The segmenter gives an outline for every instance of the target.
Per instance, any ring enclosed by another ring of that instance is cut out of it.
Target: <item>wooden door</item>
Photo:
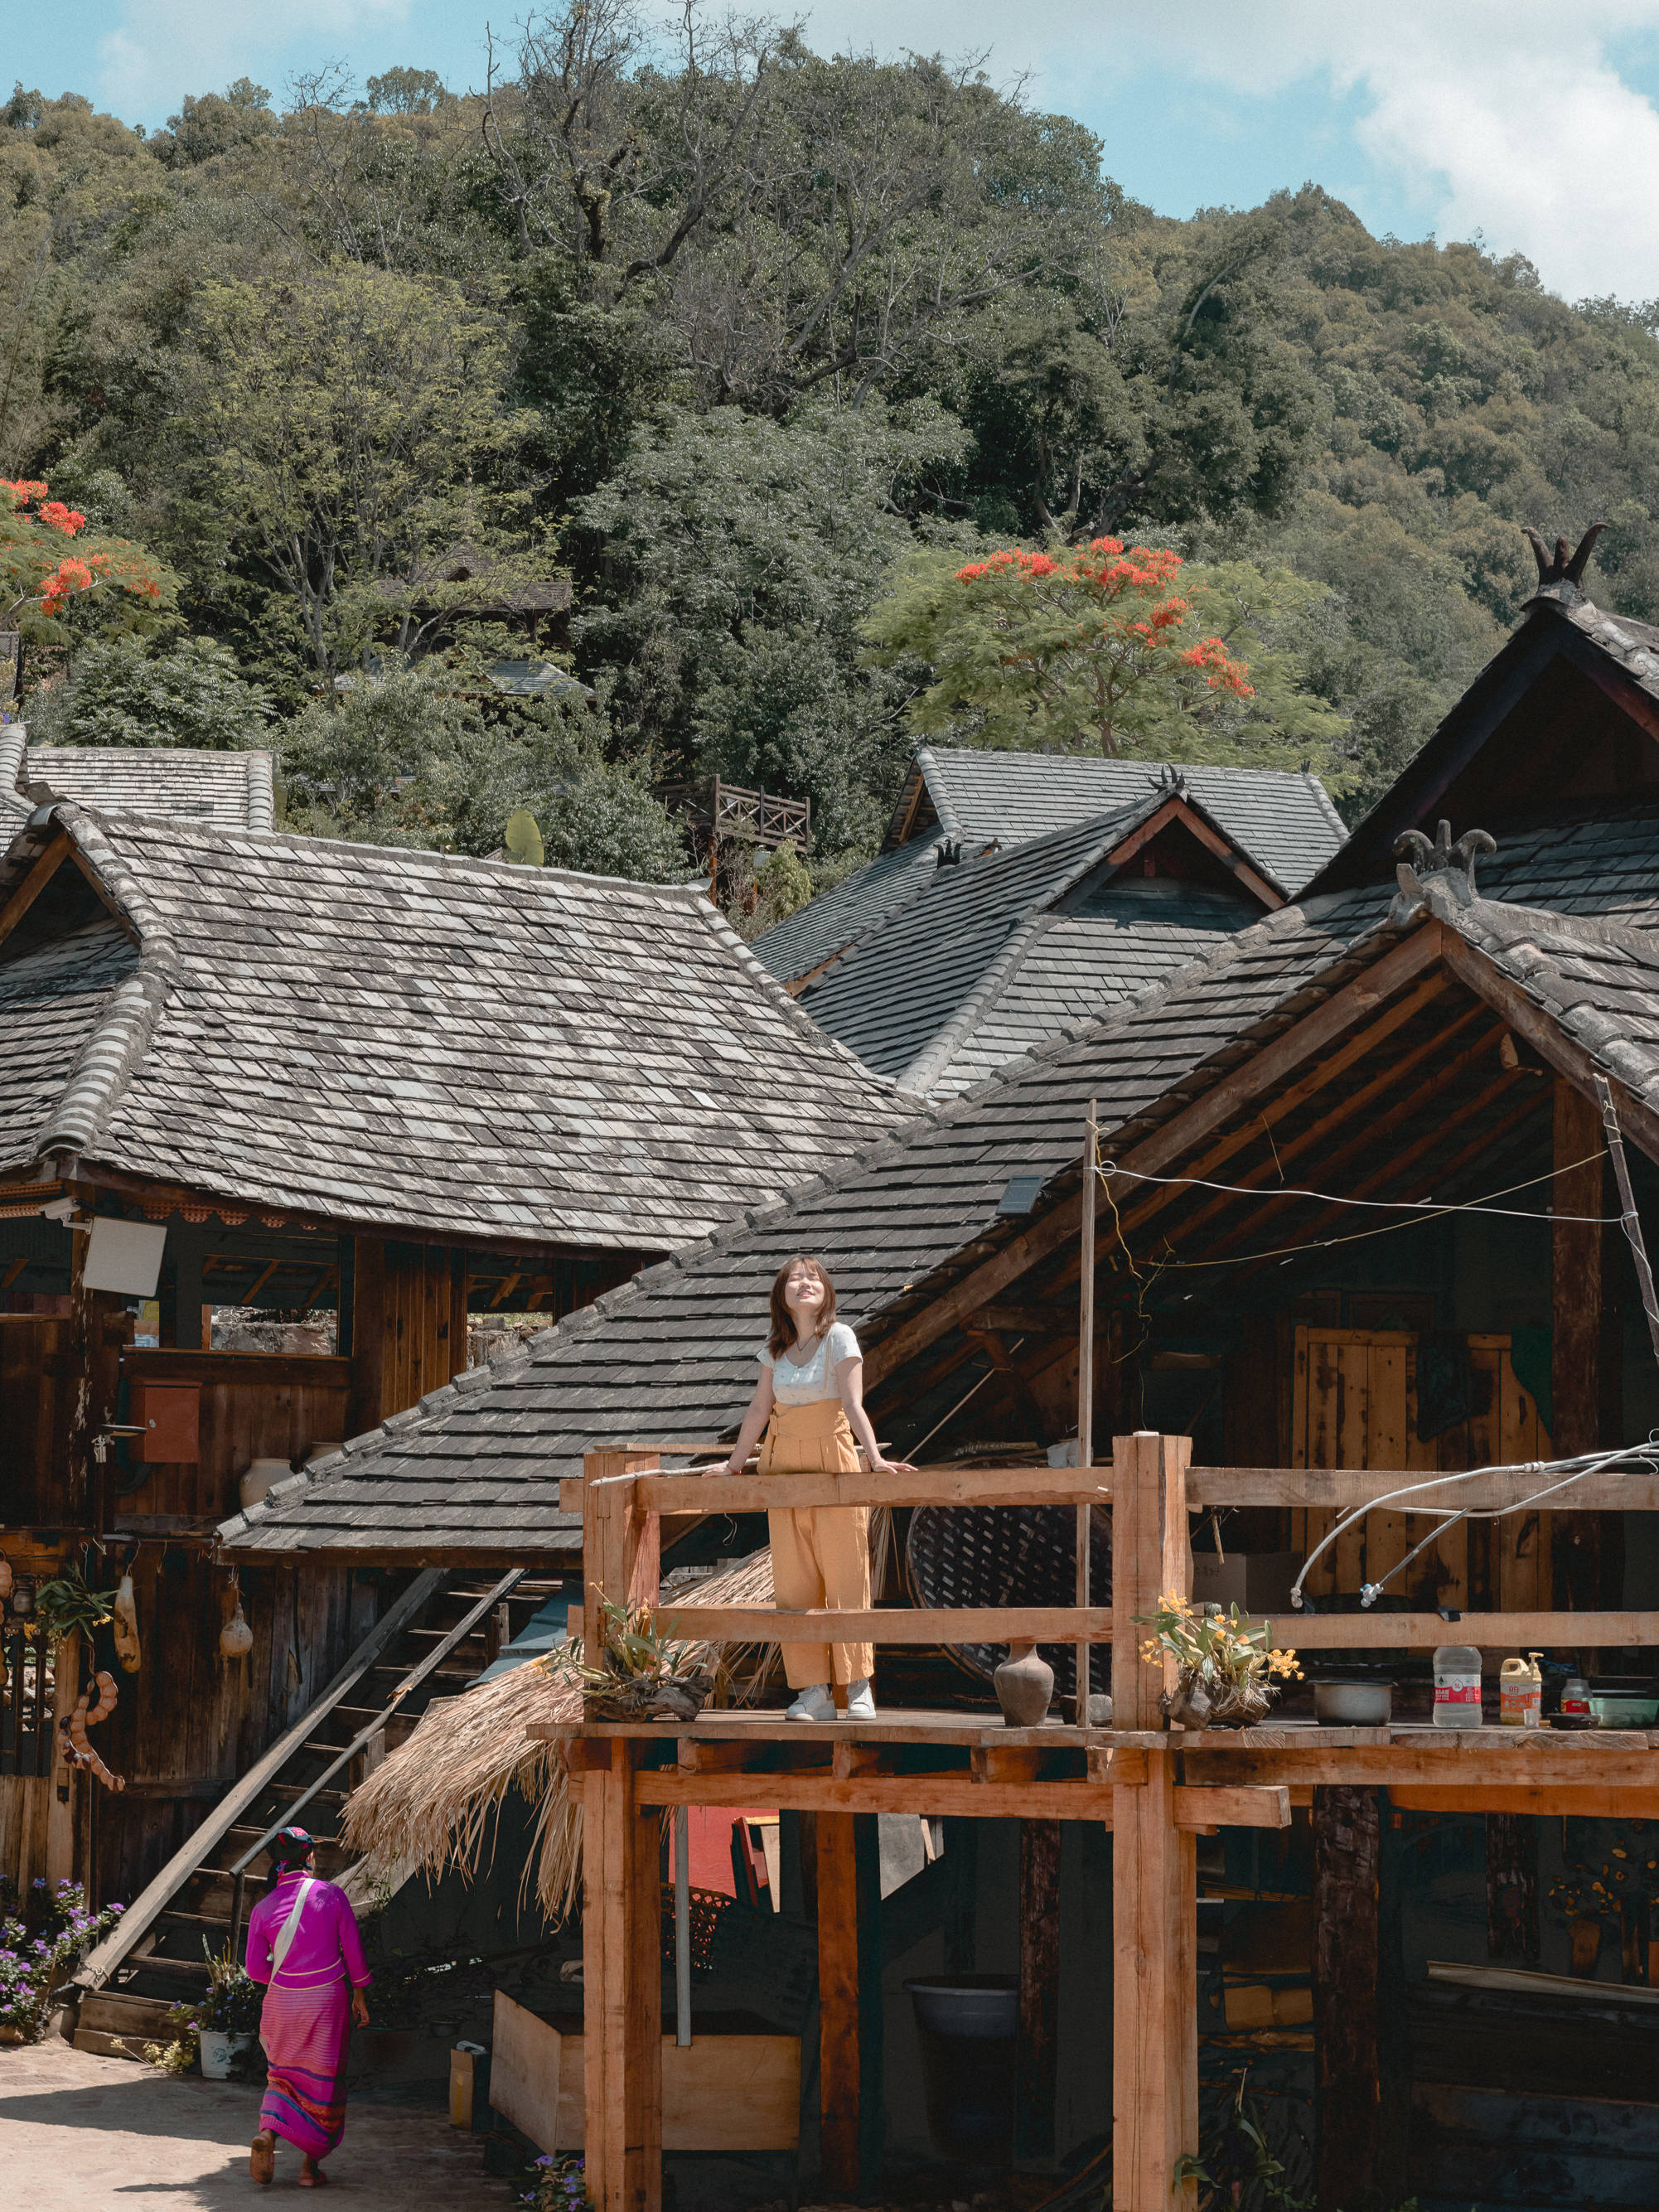
[[[1364,1330],[1298,1323],[1295,1336],[1291,1463],[1297,1467],[1401,1469],[1428,1474],[1549,1458],[1553,1448],[1534,1400],[1514,1376],[1508,1334],[1473,1334],[1467,1340],[1474,1373],[1489,1378],[1486,1406],[1425,1443],[1418,1439],[1417,1337],[1415,1332]],[[1426,1547],[1388,1588],[1420,1607],[1543,1608],[1550,1604],[1548,1515],[1522,1514],[1494,1522],[1459,1523]],[[1395,1565],[1433,1529],[1439,1516],[1387,1509],[1370,1514],[1321,1559],[1307,1584],[1313,1595],[1352,1594]],[[1291,1544],[1306,1555],[1334,1523],[1330,1513],[1304,1510],[1292,1515]]]

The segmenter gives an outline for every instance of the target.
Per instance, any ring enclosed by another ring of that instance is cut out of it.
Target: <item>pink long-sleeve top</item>
[[[305,1875],[296,1869],[285,1874],[271,1891],[255,1905],[249,1918],[246,1966],[252,1980],[286,1989],[317,1989],[347,1979],[356,1988],[367,1987],[371,1981],[355,1915],[345,1893],[334,1883],[313,1877],[295,1932],[279,1972],[273,1970],[273,1951]]]

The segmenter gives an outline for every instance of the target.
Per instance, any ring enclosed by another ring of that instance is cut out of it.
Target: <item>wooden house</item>
[[[9,836],[40,805],[66,799],[116,814],[137,812],[228,830],[270,830],[274,823],[273,757],[268,750],[213,750],[180,747],[85,747],[30,744],[25,723],[0,725],[0,831]]]
[[[374,1721],[424,1651],[443,1646],[446,1687],[467,1655],[446,1639],[463,1619],[474,1662],[520,1623],[533,1585],[489,1574],[490,1478],[431,1493],[442,1546],[356,1507],[353,1555],[226,1563],[214,1535],[250,1477],[280,1492],[296,1466],[412,1408],[466,1368],[468,1316],[578,1311],[651,1261],[881,1139],[908,1109],[808,1019],[697,892],[59,805],[36,807],[0,862],[0,1542],[15,1578],[2,1633],[8,1685],[0,1751],[0,1875],[82,1875],[99,1899],[134,1899],[161,1869],[299,1796],[278,1770],[343,1699],[343,1745]],[[41,1584],[74,1569],[104,1589],[131,1571],[146,1663],[129,1678],[104,1645],[52,1665],[27,1609]],[[121,1790],[92,1789],[57,1759],[52,1732],[95,1664],[110,1668],[120,1696],[94,1742]],[[236,1308],[312,1317],[328,1347],[301,1357],[215,1349],[213,1316]],[[226,1885],[162,1937],[161,1953],[196,1961]],[[246,1658],[226,1658],[220,1634],[240,1601],[253,1639]],[[509,1561],[510,1577],[560,1567],[564,1540]]]
[[[1096,822],[1118,835],[1099,848],[1096,866],[1145,824],[1144,807],[1162,805],[1177,788],[1226,846],[1244,920],[1276,899],[1295,896],[1342,845],[1345,828],[1323,785],[1310,773],[1204,765],[1175,766],[1123,759],[926,744],[918,747],[876,858],[757,939],[755,950],[771,972],[793,989],[803,989],[852,947],[861,948],[935,879],[939,865],[990,858],[1039,841],[1063,839]],[[1136,843],[1133,874],[1139,879],[1214,884],[1214,876],[1177,830],[1159,844],[1156,830]],[[1098,876],[1125,888],[1127,853]],[[1047,910],[1039,900],[1028,910],[1033,916]]]
[[[561,1540],[582,1508],[590,1632],[599,1592],[656,1597],[665,1516],[757,1511],[779,1486],[658,1474],[730,1434],[750,1393],[770,1275],[793,1250],[821,1255],[860,1335],[877,1431],[924,1470],[885,1486],[850,1477],[824,1492],[921,1510],[1112,1507],[1111,1590],[1043,1611],[1003,1587],[954,1617],[912,1577],[859,1626],[877,1639],[878,1722],[809,1725],[713,1712],[690,1727],[556,1726],[586,1806],[586,2142],[596,2203],[648,2208],[659,2201],[663,2101],[658,1820],[664,1807],[769,1803],[791,1820],[816,1872],[819,2059],[816,2153],[832,2186],[874,2186],[884,2137],[915,2132],[916,2048],[898,1987],[906,1972],[1006,1969],[1019,1988],[1021,2142],[1031,2156],[1112,2137],[1113,2203],[1135,2212],[1194,2200],[1201,2100],[1226,2095],[1241,2063],[1315,2126],[1320,2201],[1507,2206],[1642,2203],[1655,2124],[1648,1888],[1637,1880],[1598,1953],[1546,1907],[1609,1823],[1659,1820],[1659,1732],[1427,1731],[1426,1657],[1449,1640],[1622,1672],[1644,1674],[1659,1642],[1659,1482],[1640,1464],[1540,1498],[1537,1463],[1638,1441],[1659,1425],[1659,1370],[1632,1231],[1659,1224],[1659,633],[1600,615],[1565,576],[1547,575],[1514,640],[1316,884],[1079,1035],[1041,1048],[774,1208],[640,1274],[491,1372],[460,1377],[398,1425],[225,1524],[228,1558],[347,1551],[350,1515],[374,1498],[430,1533],[433,1490],[489,1466],[504,1545]],[[1115,1620],[1233,1564],[1243,1602],[1373,1498],[1306,1576],[1310,1611],[1274,1623],[1309,1663],[1390,1670],[1400,1686],[1390,1728],[1322,1730],[1289,1700],[1284,1726],[1191,1742],[1162,1723],[1151,1677]],[[981,1690],[906,1706],[917,1646],[993,1644],[1023,1628],[1056,1647],[1110,1642],[1114,1725],[1004,1735]],[[924,1931],[871,1893],[860,1824],[902,1809],[982,1833],[979,1877]],[[663,1608],[686,1634],[749,1642],[781,1624],[752,1607],[702,1610],[677,1596]],[[1655,1856],[1650,1825],[1608,1852]]]

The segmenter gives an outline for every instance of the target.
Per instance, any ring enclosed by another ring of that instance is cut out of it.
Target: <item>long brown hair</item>
[[[775,1361],[796,1342],[795,1321],[786,1303],[785,1291],[789,1275],[797,1264],[812,1267],[825,1290],[817,1332],[821,1340],[826,1337],[836,1319],[836,1300],[834,1285],[823,1264],[808,1255],[792,1255],[779,1270],[771,1286],[769,1304],[771,1322],[768,1348]]]

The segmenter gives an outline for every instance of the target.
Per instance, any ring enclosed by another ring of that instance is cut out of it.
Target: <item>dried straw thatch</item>
[[[575,1685],[554,1679],[545,1659],[533,1661],[430,1706],[409,1739],[353,1792],[345,1808],[343,1839],[348,1848],[408,1876],[418,1871],[434,1880],[453,1868],[468,1879],[480,1870],[501,1805],[514,1785],[538,1812],[537,1893],[550,1920],[564,1919],[578,1897],[581,1860],[581,1809],[570,1792],[562,1745],[526,1736],[529,1726],[580,1720],[582,1698]],[[762,1550],[728,1571],[695,1584],[696,1603],[769,1606],[773,1602],[770,1550]],[[749,1694],[760,1685],[775,1645],[723,1650],[719,1680],[729,1698],[742,1668]]]

